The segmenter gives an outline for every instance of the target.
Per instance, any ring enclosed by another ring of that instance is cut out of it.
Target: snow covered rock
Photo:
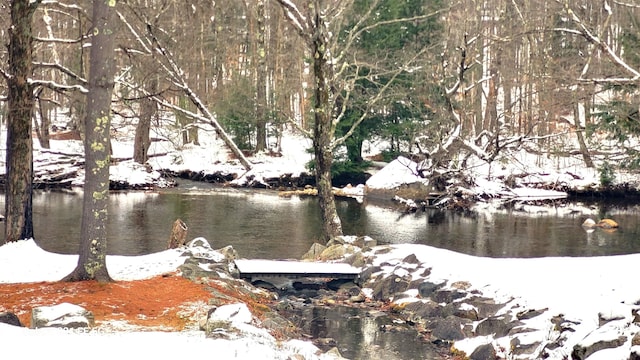
[[[92,313],[80,306],[68,303],[62,303],[57,305],[37,307],[32,310],[31,324],[31,328],[55,327],[62,328],[76,328],[89,327],[94,325],[94,317]]]

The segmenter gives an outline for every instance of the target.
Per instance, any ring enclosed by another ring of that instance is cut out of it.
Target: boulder
[[[438,290],[433,293],[430,296],[431,299],[439,303],[451,303],[457,299],[464,298],[468,294],[457,290]]]
[[[223,255],[225,260],[228,262],[230,262],[238,258],[238,255],[236,250],[230,245],[224,247],[217,250],[217,252],[218,252]]]
[[[439,319],[435,319],[428,327],[432,330],[431,335],[436,338],[441,340],[450,341],[454,341],[461,340],[467,337],[467,334],[463,331],[464,327],[469,321],[453,316],[448,316],[448,317]]]
[[[94,325],[94,317],[92,313],[80,306],[68,303],[62,303],[57,305],[37,307],[32,310],[31,324],[31,328],[55,327],[62,328],[76,328],[89,327]]]
[[[498,359],[496,351],[492,344],[484,344],[477,347],[469,356],[469,360],[496,360]]]
[[[408,302],[402,310],[403,315],[410,321],[416,323],[426,323],[428,319],[443,317],[442,318],[450,316],[453,310],[427,299],[418,301]]]
[[[490,317],[483,320],[478,323],[475,330],[475,336],[483,336],[492,335],[497,338],[505,336],[509,334],[509,331],[520,324],[518,321],[512,321],[508,319],[503,316],[493,316],[495,317]]]
[[[376,300],[386,301],[396,294],[406,291],[409,287],[409,280],[401,277],[395,274],[391,274],[391,275],[380,280],[375,283],[373,289],[371,296]]]
[[[434,291],[440,288],[445,284],[444,282],[438,283],[437,284],[432,282],[426,281],[424,281],[417,285],[417,287],[420,297],[425,298],[429,297]]]
[[[235,334],[239,333],[238,327],[242,324],[250,324],[252,321],[252,315],[245,303],[237,303],[235,304],[230,304],[211,309],[208,313],[206,318],[200,321],[200,328],[205,331],[207,337],[220,338],[228,338]]]
[[[584,360],[593,354],[599,351],[606,349],[619,347],[624,345],[627,340],[626,336],[619,336],[614,338],[608,339],[602,338],[602,336],[596,336],[597,340],[590,342],[589,339],[589,334],[586,339],[581,343],[575,345],[571,354],[571,358],[575,360]]]
[[[366,264],[366,259],[362,252],[357,252],[355,253],[350,255],[345,258],[343,262],[349,264],[354,267],[360,268],[365,266]]]
[[[311,261],[315,260],[319,258],[321,254],[327,247],[321,244],[317,243],[313,243],[310,248],[308,252],[303,255],[301,259],[303,260],[307,260]]]
[[[360,249],[352,245],[344,244],[346,245],[335,244],[326,248],[320,255],[319,260],[323,261],[336,260],[344,259],[347,255],[356,253],[360,251]]]

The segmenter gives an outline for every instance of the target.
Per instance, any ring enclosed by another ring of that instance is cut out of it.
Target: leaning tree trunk
[[[334,237],[343,235],[341,221],[337,213],[332,187],[331,177],[331,168],[333,160],[333,150],[332,141],[334,137],[335,127],[333,123],[332,98],[332,91],[329,80],[333,74],[326,36],[322,31],[318,31],[313,38],[314,68],[315,85],[314,92],[314,100],[315,104],[313,144],[316,163],[316,184],[318,191],[318,199],[320,204],[323,230],[322,235],[324,240],[328,240]],[[324,28],[321,24],[318,28]]]
[[[9,30],[9,67],[12,75],[7,77],[8,85],[8,108],[5,192],[5,243],[33,237],[32,211],[33,151],[32,128],[31,123],[34,106],[33,90],[27,81],[32,74],[32,16],[40,1],[34,2],[27,0],[12,0],[11,5],[11,17],[12,25]]]
[[[106,266],[107,242],[107,224],[109,189],[110,146],[111,98],[114,85],[115,63],[114,55],[115,33],[114,25],[115,1],[93,0],[93,33],[90,57],[89,92],[87,96],[87,111],[84,150],[85,148],[85,176],[81,233],[78,264],[72,273],[64,277],[65,281],[96,280],[100,282],[112,281]]]

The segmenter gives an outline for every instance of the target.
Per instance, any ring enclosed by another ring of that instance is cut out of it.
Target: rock
[[[603,219],[596,223],[593,219],[589,218],[588,218],[582,223],[582,227],[586,229],[592,229],[597,227],[605,229],[614,229],[619,227],[619,224],[615,221],[611,219]]]
[[[358,252],[351,255],[347,256],[343,262],[349,264],[354,267],[361,268],[359,267],[364,267],[366,264],[366,259],[362,252]]]
[[[478,323],[475,330],[475,336],[481,336],[492,335],[497,338],[505,336],[509,334],[509,331],[520,324],[518,321],[512,321],[502,316],[493,316],[495,317],[490,317],[483,320]]]
[[[471,305],[464,303],[459,306],[461,307],[456,308],[452,315],[454,315],[458,317],[475,321],[479,319],[478,313],[476,308]]]
[[[468,304],[476,309],[479,319],[483,318],[487,318],[496,314],[500,309],[504,307],[504,304],[500,304],[496,303],[494,299],[487,298],[483,297],[472,297],[464,299],[464,303]]]
[[[540,344],[540,342],[535,342],[528,344],[522,344],[518,337],[513,337],[510,343],[511,354],[516,356],[525,355],[532,355],[536,351]]]
[[[0,323],[2,323],[16,326],[23,327],[23,326],[19,319],[14,313],[8,312],[0,312]]]
[[[467,296],[467,294],[463,292],[456,290],[439,290],[430,295],[430,297],[433,301],[440,303],[451,303],[455,300]]]
[[[346,244],[344,245],[335,244],[326,248],[320,255],[319,260],[323,261],[336,260],[344,259],[346,255],[355,253],[360,251],[359,249],[351,245]]]
[[[589,334],[586,339],[581,343],[574,346],[571,356],[573,360],[585,360],[591,355],[601,350],[623,346],[627,339],[625,336],[619,336],[615,338],[607,340],[602,338],[601,336],[597,336],[598,340],[591,343],[588,342]]]
[[[415,254],[411,254],[407,256],[402,260],[402,263],[409,264],[419,264],[420,262],[418,259]]]
[[[409,281],[392,273],[391,275],[375,283],[373,288],[372,297],[377,300],[385,301],[390,299],[394,294],[406,291],[409,287]]]
[[[205,331],[205,332],[208,337],[219,338],[228,338],[229,336],[238,332],[237,327],[240,324],[250,324],[253,318],[251,313],[245,303],[239,303],[235,304],[230,304],[211,309],[204,320],[205,321],[200,320],[200,328]]]
[[[45,306],[33,308],[31,319],[31,328],[55,327],[62,328],[76,328],[89,327],[94,325],[94,318],[93,314],[80,306],[68,303],[63,303],[53,306]]]
[[[424,300],[411,302],[405,304],[402,310],[403,315],[410,321],[416,323],[426,323],[428,319],[437,318],[444,318],[452,314],[453,312],[451,308],[443,306],[428,299]]]
[[[549,310],[546,308],[542,309],[537,309],[539,310],[530,309],[517,313],[516,315],[519,320],[527,320],[538,316]]]
[[[238,255],[236,250],[230,245],[229,245],[217,250],[217,252],[221,253],[224,257],[224,259],[228,262],[230,262],[238,258]]]
[[[433,292],[441,287],[446,283],[441,283],[437,284],[427,281],[425,281],[420,283],[417,287],[420,297],[425,298],[429,297]]]
[[[178,267],[183,277],[192,280],[194,280],[205,277],[219,277],[218,273],[212,270],[207,270],[201,266],[201,265],[197,260],[192,258],[188,258],[183,264]]]
[[[319,258],[321,253],[328,247],[318,243],[313,243],[310,248],[308,252],[303,255],[301,259],[304,260],[308,260],[313,261]]]
[[[436,319],[428,326],[432,331],[431,335],[436,338],[441,340],[450,341],[454,341],[461,340],[467,337],[467,335],[463,330],[463,326],[467,321],[457,317],[453,316],[449,316],[441,319]]]
[[[330,358],[335,359],[344,359],[339,350],[337,347],[333,347],[324,354],[328,355]]]
[[[315,345],[323,351],[326,351],[337,346],[337,341],[333,338],[318,338],[313,341]]]
[[[377,241],[372,238],[368,236],[339,236],[329,240],[327,243],[327,247],[337,244],[343,245],[347,244],[350,245],[355,246],[361,249],[369,249],[377,245]]]
[[[477,347],[469,356],[469,360],[496,360],[498,359],[496,351],[492,344],[484,344]]]
[[[360,281],[361,283],[366,282],[370,278],[372,274],[376,273],[382,270],[383,269],[379,266],[366,266],[360,274]]]
[[[640,333],[636,333],[633,337],[631,342],[632,346],[640,346]]]
[[[201,260],[200,262],[204,262],[206,260],[211,263],[212,262],[221,262],[225,260],[225,255],[217,251],[213,250],[209,243],[204,237],[199,237],[195,238],[186,244],[185,249],[183,256],[187,256],[193,258]]]

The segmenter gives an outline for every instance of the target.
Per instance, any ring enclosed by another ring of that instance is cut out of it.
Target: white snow
[[[549,308],[543,315],[526,320],[526,325],[534,331],[522,336],[521,340],[543,341],[556,332],[549,319],[562,313],[572,329],[563,345],[552,352],[550,359],[568,359],[575,344],[627,336],[627,342],[624,346],[595,353],[589,359],[628,359],[630,352],[640,353],[640,347],[631,345],[631,339],[638,330],[638,324],[632,322],[631,313],[639,308],[640,288],[635,285],[636,275],[634,269],[640,261],[640,254],[617,256],[581,258],[490,259],[471,256],[423,245],[393,245],[390,253],[376,256],[376,264],[397,264],[411,253],[431,269],[430,281],[437,279],[448,282],[465,281],[471,283],[473,289],[505,303],[504,313]],[[288,359],[299,353],[306,359],[323,358],[315,354],[317,348],[305,341],[278,342],[265,335],[229,340],[204,338],[203,332],[119,332],[98,330],[85,332],[56,329],[31,330],[0,324],[0,334],[4,354],[19,353],[28,358],[50,357],[53,352],[64,355],[65,360],[86,358],[82,352],[72,351],[78,347],[100,349],[91,356],[98,359],[131,358],[138,355],[147,358],[200,357],[204,354],[215,354],[215,358],[234,359]],[[236,160],[231,159],[213,131],[200,131],[200,146],[191,144],[179,146],[170,133],[155,129],[154,136],[164,140],[152,144],[150,165],[155,169],[229,172],[239,174],[236,183],[241,184],[250,177],[259,182],[267,177],[282,173],[299,174],[311,156],[305,150],[311,146],[308,140],[290,133],[282,140],[282,157],[271,157],[260,154],[250,158],[255,165],[248,174]],[[469,191],[481,195],[528,199],[562,197],[564,193],[535,190],[527,187],[548,184],[565,184],[577,188],[598,185],[597,170],[584,168],[578,157],[549,160],[543,155],[533,155],[517,150],[490,164],[468,162],[475,184]],[[77,256],[49,253],[39,248],[32,239],[0,246],[0,283],[58,281],[75,267]],[[114,280],[123,281],[145,278],[175,270],[185,260],[176,249],[135,257],[107,256],[107,264]],[[425,180],[417,176],[418,164],[406,158],[399,158],[368,179],[367,187],[384,189]],[[470,351],[480,344],[494,341],[505,349],[510,348],[509,338],[492,339],[483,337],[456,342],[455,347],[464,351]],[[112,177],[132,179],[133,169],[140,176],[154,173],[139,167],[120,165],[112,167]],[[68,153],[82,153],[81,143],[71,141],[52,141],[52,150]],[[114,141],[114,156],[131,156],[132,141]],[[515,175],[519,186],[509,189],[501,179]],[[408,270],[385,266],[382,271],[406,274]],[[497,210],[488,201],[477,206],[488,212]],[[613,319],[603,327],[598,326],[601,319]],[[541,210],[530,206],[527,216]],[[37,148],[36,157],[47,156]],[[353,186],[360,191],[362,186]]]
[[[27,359],[62,357],[68,360],[85,359],[87,350],[93,349],[92,358],[99,359],[130,358],[198,358],[206,354],[214,354],[217,359],[289,359],[299,355],[306,359],[333,359],[329,354],[318,355],[318,349],[309,342],[296,340],[278,341],[262,329],[251,324],[250,314],[243,304],[224,306],[215,312],[217,317],[228,320],[242,330],[243,337],[224,339],[206,338],[203,331],[192,330],[180,332],[138,331],[114,331],[107,326],[78,330],[54,328],[26,329],[0,323],[0,336],[5,354],[20,354]],[[0,283],[15,283],[59,280],[76,266],[78,256],[55,254],[42,250],[31,239],[7,244],[0,247]],[[175,270],[186,259],[181,256],[182,250],[176,249],[143,256],[107,256],[107,263],[110,273],[115,280],[122,281],[148,278]]]

